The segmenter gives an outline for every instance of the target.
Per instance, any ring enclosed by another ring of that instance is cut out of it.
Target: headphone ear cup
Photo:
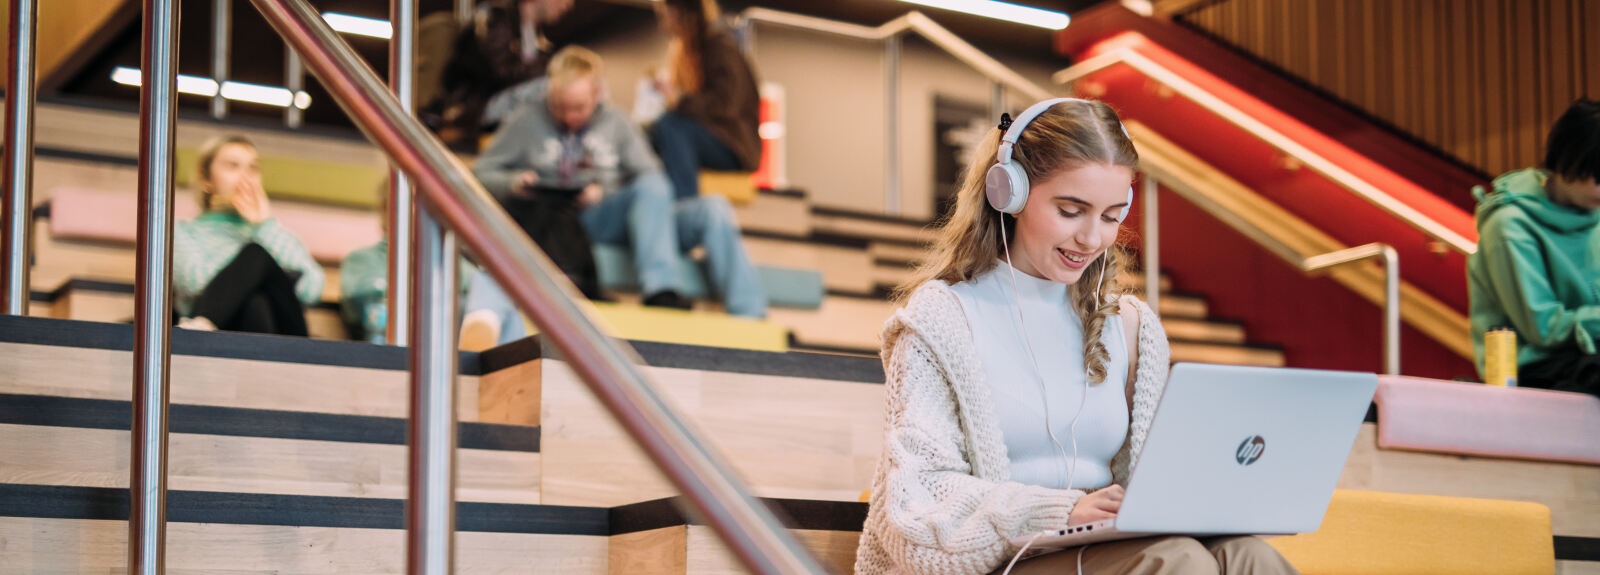
[[[1026,174],[1018,165],[1012,163],[992,165],[986,175],[985,182],[986,196],[990,204],[995,210],[1008,214],[1018,214],[1026,204],[1029,186]]]
[[[1005,207],[1010,204],[1011,185],[1009,175],[1005,169],[1005,165],[996,163],[988,169],[985,178],[985,191],[987,200],[993,209],[1003,212]]]
[[[1118,219],[1119,222],[1125,222],[1131,210],[1132,204],[1134,200],[1134,195],[1133,188],[1131,185],[1129,188],[1125,205]]]

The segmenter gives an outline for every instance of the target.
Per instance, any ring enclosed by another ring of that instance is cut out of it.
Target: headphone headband
[[[1057,104],[1070,101],[1087,102],[1087,100],[1067,97],[1045,100],[1032,105],[1015,118],[1005,132],[1002,138],[997,155],[996,162],[1002,164],[1010,164],[1012,149],[1027,126],[1037,117]]]

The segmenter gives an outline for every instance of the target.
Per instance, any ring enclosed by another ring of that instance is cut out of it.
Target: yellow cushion
[[[584,302],[592,320],[607,334],[624,340],[682,344],[698,346],[776,352],[788,352],[788,332],[784,327],[770,321],[741,318],[718,313],[707,313],[643,307],[636,304],[621,304]],[[538,333],[537,327],[528,321],[528,334]]]
[[[1272,539],[1268,541],[1305,575],[1344,574],[1374,575],[1432,573],[1501,575],[1522,574],[1550,575],[1555,569],[1550,513],[1546,506],[1533,503],[1434,496],[1340,490],[1335,493],[1320,530],[1313,533]]]
[[[732,203],[736,205],[747,205],[756,199],[757,189],[752,178],[752,172],[728,172],[700,171],[699,176],[699,183],[702,194],[712,194],[724,196]]]
[[[387,169],[381,166],[352,164],[283,156],[261,156],[260,163],[266,190],[273,197],[291,198],[358,207],[374,207],[379,205],[380,187],[387,176]],[[176,150],[175,180],[178,185],[188,185],[197,175],[197,151],[192,148],[181,148]]]

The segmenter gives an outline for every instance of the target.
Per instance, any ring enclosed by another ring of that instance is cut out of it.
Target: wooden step
[[[1244,328],[1240,324],[1181,318],[1164,318],[1162,322],[1162,326],[1170,339],[1223,344],[1243,344],[1247,342]]]
[[[1558,536],[1600,538],[1600,466],[1556,462],[1528,461],[1387,449],[1378,446],[1378,422],[1364,424],[1357,436],[1339,483],[1340,488],[1402,493],[1526,501],[1547,505],[1550,509],[1553,533]]]
[[[758,496],[853,501],[869,486],[882,442],[883,372],[877,359],[798,353],[773,353],[737,350],[716,350],[640,342],[634,344],[660,394],[680,410],[679,415],[706,434],[702,439],[723,454]],[[674,490],[563,361],[543,358],[536,383],[540,401],[541,501],[548,505],[614,506],[676,495]]]
[[[806,236],[812,231],[810,204],[804,197],[798,197],[768,193],[759,193],[751,203],[742,206],[734,205],[735,216],[742,230],[756,231],[795,236]]]
[[[858,248],[781,239],[763,236],[745,235],[744,240],[745,248],[753,263],[760,265],[789,268],[814,269],[821,273],[826,289],[867,295],[871,294],[875,284],[873,263],[868,251]]]
[[[131,284],[135,278],[136,251],[131,244],[106,244],[56,240],[49,233],[48,220],[43,220],[34,225],[32,247],[35,251],[35,259],[29,279],[32,290],[52,291],[73,279],[90,279]],[[339,301],[339,267],[335,265],[324,265],[323,301]]]
[[[1172,362],[1189,362],[1272,367],[1282,367],[1286,364],[1282,350],[1241,345],[1217,344],[1169,339]]]
[[[166,567],[173,573],[291,574],[330,575],[354,573],[397,574],[406,573],[405,500],[319,497],[174,490],[167,492]],[[0,563],[7,573],[124,573],[127,559],[127,489],[18,485],[0,485],[0,547]],[[547,573],[606,575],[611,526],[607,509],[461,503],[456,510],[455,569],[463,573]]]
[[[409,415],[409,383],[405,348],[260,335],[173,330],[170,395],[173,404],[401,418]],[[0,315],[0,393],[130,401],[133,326]],[[500,409],[486,410],[479,403],[502,403],[496,391],[524,376],[518,369],[532,358],[525,349],[513,348],[492,355],[493,363],[480,361],[481,354],[463,353],[458,361],[457,414],[460,421],[536,425]]]
[[[829,295],[818,310],[793,310],[769,309],[769,319],[790,328],[800,346],[814,348],[832,348],[868,351],[875,354],[878,344],[877,336],[884,322],[898,306],[888,301],[874,298],[858,298],[839,295]],[[1160,301],[1163,322],[1169,319],[1203,322],[1207,312],[1204,300],[1190,296],[1166,295]]]
[[[168,493],[167,567],[174,572],[342,574],[352,573],[399,574],[406,572],[404,500],[305,497],[174,490]],[[664,499],[615,508],[535,505],[459,506],[456,513],[455,571],[463,573],[553,573],[580,575],[668,575],[745,573],[710,527],[690,520],[679,510],[683,503]],[[127,569],[127,490],[0,484],[0,541],[0,561],[11,573],[116,573]],[[867,507],[864,503],[769,499],[762,502],[789,520],[792,535],[831,573],[847,573],[852,569]]]
[[[170,489],[272,494],[405,499],[407,491],[406,423],[404,419],[186,405],[171,406],[168,473]],[[79,487],[126,488],[128,480],[129,418],[132,408],[128,402],[56,397],[0,394],[0,461],[29,462],[25,465],[0,465],[0,483],[43,484]],[[537,427],[496,425],[469,422],[460,424],[457,496],[459,500],[504,503],[539,503],[538,431]]]
[[[893,243],[908,246],[925,246],[932,243],[937,231],[928,224],[813,206],[811,216],[812,231],[859,238],[886,243]]]
[[[1164,293],[1158,302],[1159,312],[1163,320],[1171,318],[1202,320],[1208,317],[1208,305],[1203,297],[1188,294],[1172,293]]]
[[[47,310],[46,317],[82,321],[112,323],[132,323],[135,305],[133,284],[121,282],[74,278],[69,280],[43,298],[31,300],[31,307]],[[313,339],[343,341],[351,339],[342,318],[339,304],[335,301],[325,301],[306,308],[305,313],[309,337]]]

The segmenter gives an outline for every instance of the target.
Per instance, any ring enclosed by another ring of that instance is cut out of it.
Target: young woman
[[[303,336],[308,335],[303,306],[319,300],[324,284],[323,270],[297,238],[272,217],[270,202],[264,192],[256,148],[248,138],[236,135],[214,139],[201,146],[196,186],[203,213],[191,221],[177,222],[174,232],[173,278],[176,310],[181,318],[180,328],[236,331]]]
[[[900,292],[904,306],[885,324],[883,343],[887,388],[886,433],[856,564],[857,574],[987,574],[1005,568],[1021,550],[1009,541],[1033,533],[1115,517],[1129,473],[1138,459],[1167,375],[1170,353],[1158,316],[1135,297],[1115,295],[1120,264],[1115,242],[1129,206],[1137,154],[1114,111],[1103,103],[1067,99],[1042,102],[987,134],[959,192],[955,214],[942,228],[932,259]],[[1159,537],[1098,544],[1017,562],[1012,573],[1295,573],[1274,550],[1255,537],[1214,538]]]
[[[661,160],[678,199],[699,196],[698,175],[702,168],[720,171],[752,171],[760,167],[761,141],[758,133],[760,97],[754,75],[733,37],[720,22],[720,11],[715,0],[664,0],[656,4],[660,25],[672,38],[669,50],[670,82],[665,88],[670,108],[651,126],[651,143]]]
[[[1493,180],[1492,190],[1475,189],[1480,250],[1468,257],[1471,327],[1479,370],[1483,369],[1485,332],[1501,328],[1514,329],[1518,340],[1518,386],[1600,394],[1600,352],[1593,341],[1600,332],[1600,267],[1595,243],[1600,240],[1600,110],[1600,102],[1584,99],[1573,103],[1556,122],[1548,136],[1543,166],[1509,172]]]

